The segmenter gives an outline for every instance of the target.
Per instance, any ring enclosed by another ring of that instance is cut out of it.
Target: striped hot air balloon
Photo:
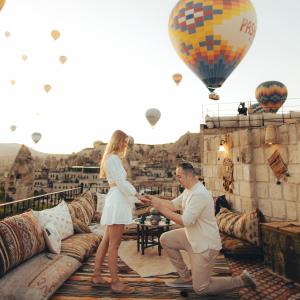
[[[261,83],[256,89],[255,94],[256,98],[258,101],[264,112],[269,112],[276,113],[286,100],[288,93],[287,88],[283,83],[276,81],[268,81]]]
[[[171,13],[169,20],[169,34],[174,47],[178,55],[184,62],[202,81],[211,92],[220,87],[246,54],[251,45],[256,33],[256,15],[255,10],[250,0],[228,0],[224,1],[216,0],[180,0]]]

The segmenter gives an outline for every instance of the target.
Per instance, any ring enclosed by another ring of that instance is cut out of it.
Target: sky
[[[178,0],[7,0],[0,14],[0,143],[22,143],[39,151],[50,153],[73,153],[92,146],[94,141],[108,142],[114,130],[119,129],[134,137],[136,143],[157,144],[174,142],[186,132],[199,132],[204,115],[226,112],[236,116],[237,103],[241,101],[255,102],[255,89],[262,81],[275,80],[283,82],[288,87],[288,98],[286,102],[295,105],[300,99],[299,82],[300,54],[300,0],[252,0],[257,16],[257,32],[251,47],[245,57],[217,92],[221,97],[217,103],[208,99],[208,91],[203,83],[180,59],[172,46],[168,33],[168,18]],[[145,118],[146,110],[153,107],[161,110],[161,118],[153,129]],[[178,72],[183,75],[182,82],[176,87],[171,75]],[[41,132],[42,139],[35,145],[31,139],[32,132]],[[55,41],[51,36],[51,30],[60,30],[61,36]],[[65,65],[58,62],[61,55],[68,57]],[[51,85],[51,89],[47,94],[44,88],[45,83]],[[9,128],[12,124],[18,127],[13,133]],[[23,54],[27,56],[26,62],[22,58]]]

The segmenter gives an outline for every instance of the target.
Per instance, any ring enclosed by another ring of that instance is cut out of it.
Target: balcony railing
[[[46,194],[28,198],[0,204],[0,220],[13,215],[19,214],[30,209],[37,210],[41,210],[53,207],[60,203],[62,200],[69,201],[73,200],[86,190],[90,190],[93,192],[99,192],[105,194],[109,191],[109,185],[103,185],[91,184],[87,189],[82,185],[78,187],[61,191]],[[175,185],[158,185],[154,186],[142,185],[135,185],[137,191],[142,194],[154,195],[172,198],[176,197],[181,191],[179,186]]]
[[[78,187],[61,191],[36,196],[28,198],[0,204],[0,220],[6,217],[15,215],[23,212],[31,208],[35,210],[41,210],[55,206],[61,202],[62,200],[69,201],[77,197],[81,194],[83,190],[82,186]]]

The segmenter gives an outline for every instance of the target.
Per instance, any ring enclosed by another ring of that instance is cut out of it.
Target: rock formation
[[[28,148],[24,145],[22,145],[9,172],[5,186],[6,201],[12,201],[27,198],[33,196],[34,169],[34,162],[31,153]]]

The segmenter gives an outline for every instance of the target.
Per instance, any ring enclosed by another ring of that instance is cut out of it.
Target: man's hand
[[[151,198],[150,200],[147,196],[141,195],[139,196],[139,200],[143,203],[147,205],[151,205]]]
[[[162,201],[159,197],[157,197],[150,195],[146,195],[145,197],[150,200],[151,206],[152,206],[159,210],[161,210],[163,207],[163,202],[162,204],[163,199]]]

